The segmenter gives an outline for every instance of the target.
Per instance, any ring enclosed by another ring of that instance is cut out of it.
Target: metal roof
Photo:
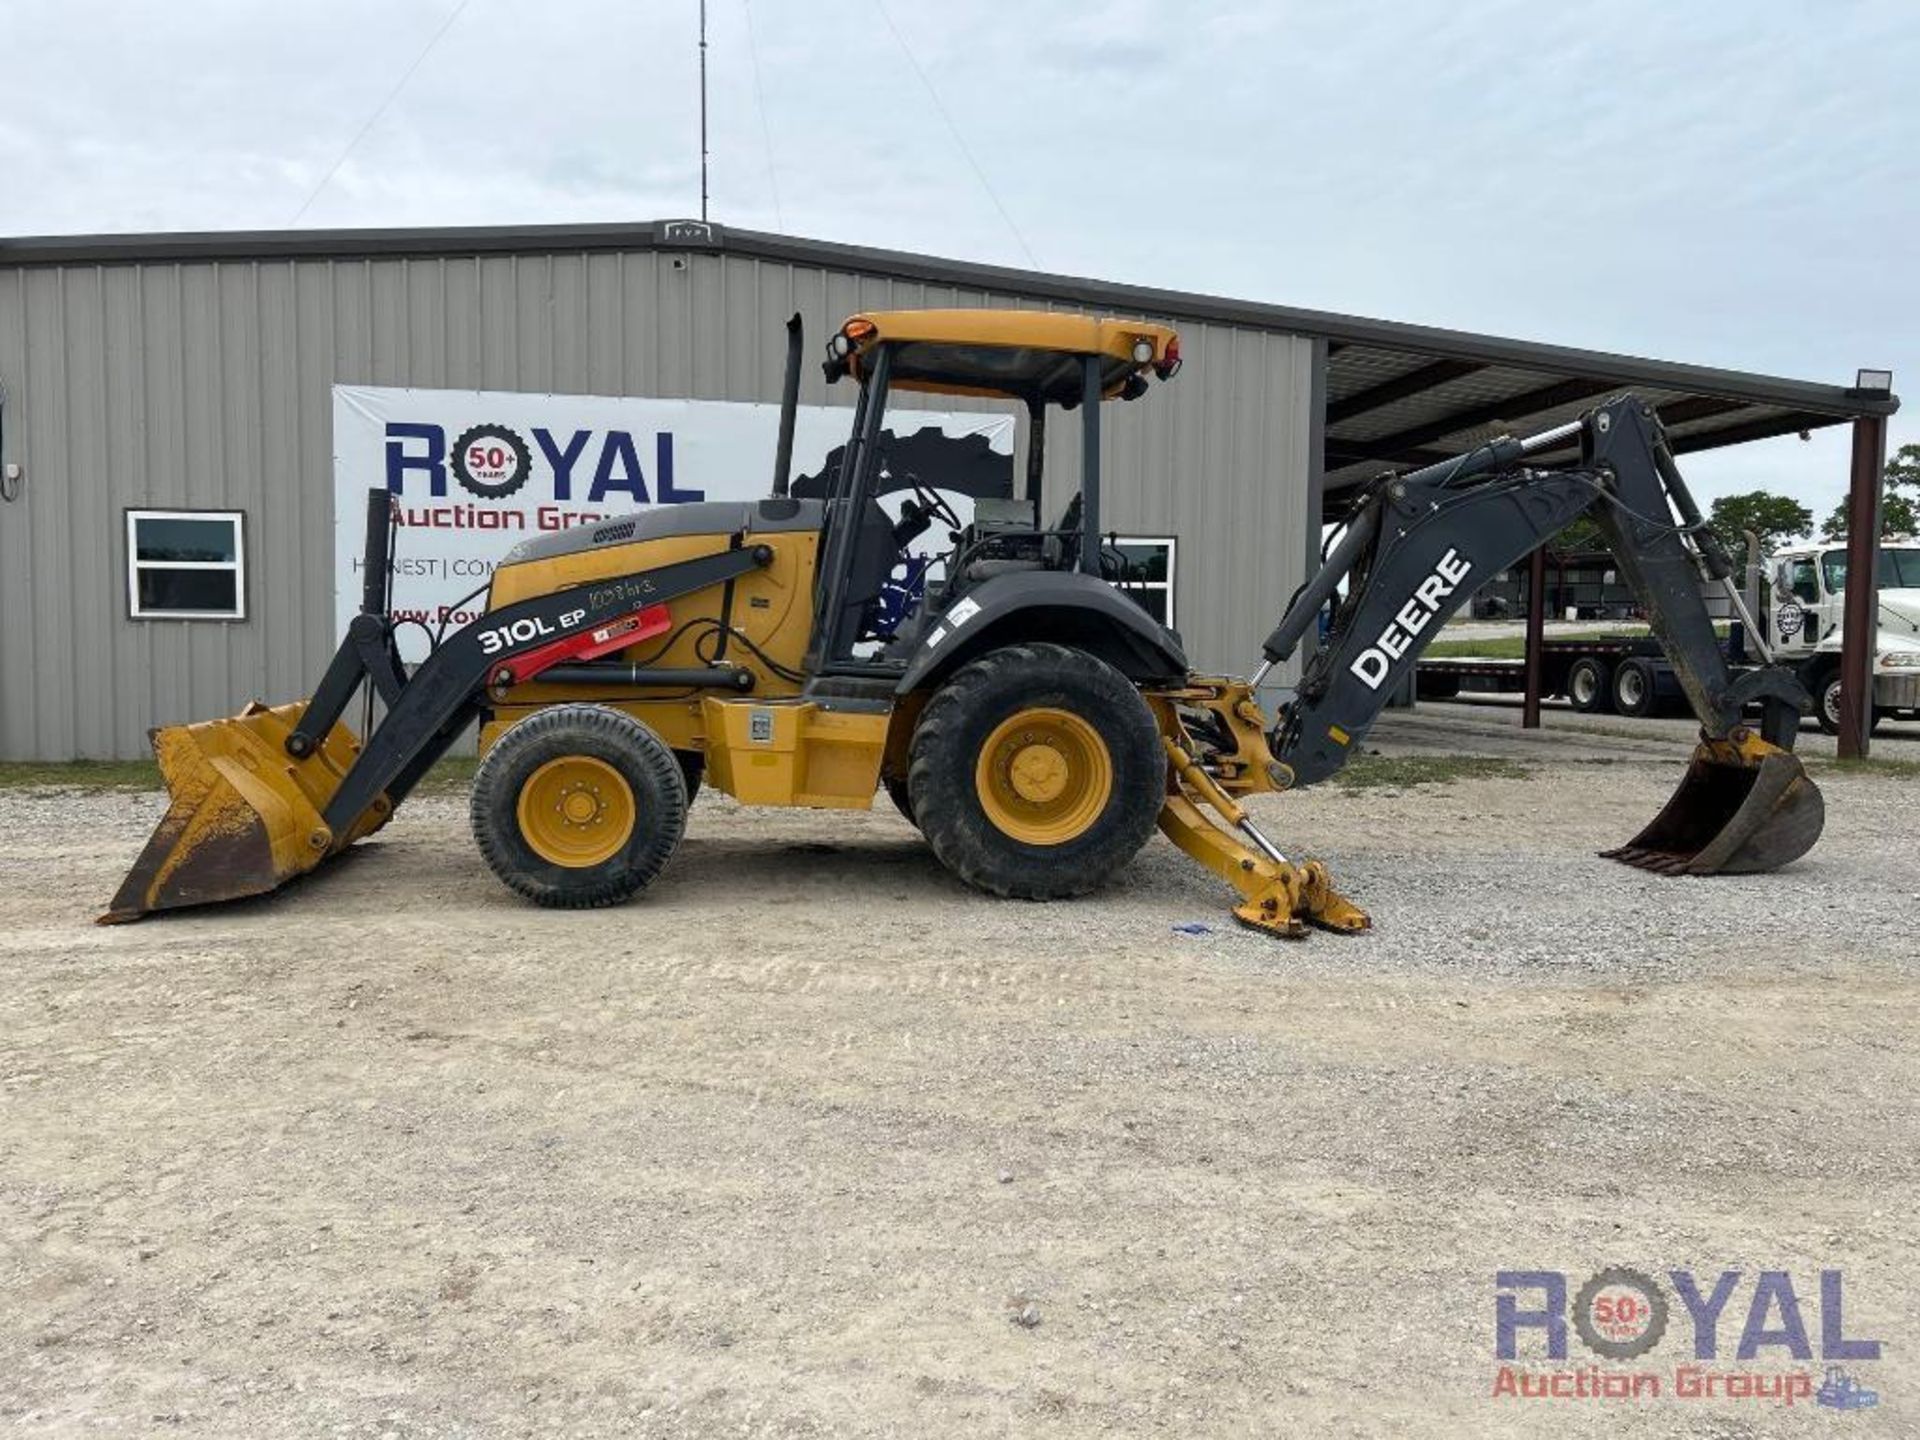
[[[1656,405],[1681,453],[1799,432],[1898,409],[1898,398],[1839,386],[1139,285],[1122,284],[731,228],[694,221],[666,220],[633,224],[142,234],[0,239],[0,266],[432,256],[637,250],[695,250],[1002,291],[1102,311],[1203,320],[1317,338],[1328,344],[1325,479],[1329,492],[1352,486],[1387,468],[1447,458],[1503,430],[1527,432],[1570,418],[1602,395],[1631,389]]]

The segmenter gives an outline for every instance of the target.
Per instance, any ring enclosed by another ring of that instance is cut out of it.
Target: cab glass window
[[[1883,548],[1880,554],[1880,584],[1882,589],[1920,589],[1920,548]]]
[[[1826,589],[1830,594],[1837,595],[1844,592],[1847,572],[1847,556],[1845,550],[1829,550],[1822,555],[1822,568]]]
[[[1804,604],[1817,604],[1819,599],[1818,587],[1814,563],[1810,558],[1791,561],[1786,570],[1786,586],[1796,599]]]

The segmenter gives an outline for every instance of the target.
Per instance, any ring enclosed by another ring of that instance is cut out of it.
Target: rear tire
[[[1614,709],[1621,715],[1636,718],[1647,716],[1654,711],[1656,700],[1656,684],[1654,670],[1646,660],[1630,658],[1620,662],[1614,673],[1611,688]]]
[[[1581,713],[1606,713],[1611,710],[1611,685],[1613,677],[1607,663],[1592,656],[1583,656],[1576,659],[1569,668],[1566,680],[1566,694],[1574,710]]]
[[[900,777],[888,776],[883,778],[882,786],[897,810],[908,823],[917,826],[917,822],[907,780]]]
[[[940,861],[970,885],[996,895],[1045,900],[1084,894],[1105,882],[1137,853],[1153,832],[1165,792],[1166,762],[1152,713],[1131,681],[1086,651],[1039,642],[995,650],[961,668],[928,702],[912,739],[907,793],[920,828]]]
[[[541,906],[588,909],[620,903],[652,882],[675,850],[684,831],[687,801],[684,774],[674,753],[651,729],[619,711],[598,705],[568,704],[543,709],[511,726],[494,744],[476,772],[470,810],[475,839],[488,866],[513,891]]]

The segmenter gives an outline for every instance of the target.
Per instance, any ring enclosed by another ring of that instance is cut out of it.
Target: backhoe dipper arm
[[[1591,514],[1614,553],[1619,571],[1643,607],[1709,740],[1725,740],[1741,728],[1744,706],[1752,700],[1765,704],[1764,734],[1775,746],[1789,747],[1808,697],[1789,671],[1770,667],[1733,676],[1700,593],[1700,568],[1721,579],[1731,570],[1674,465],[1659,423],[1648,404],[1628,396],[1601,404],[1578,421],[1527,439],[1503,438],[1461,457],[1380,481],[1321,570],[1302,591],[1263,648],[1269,664],[1287,660],[1343,579],[1349,583],[1326,645],[1308,661],[1295,700],[1283,709],[1271,746],[1298,786],[1324,779],[1343,765],[1440,628],[1479,588],[1584,514]],[[1566,469],[1530,469],[1526,457],[1561,447],[1578,437],[1578,463]]]

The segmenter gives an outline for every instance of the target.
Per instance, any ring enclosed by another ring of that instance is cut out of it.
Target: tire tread
[[[648,728],[623,712],[602,705],[562,704],[540,710],[511,726],[494,744],[476,771],[470,798],[470,819],[476,842],[488,867],[508,888],[543,907],[571,909],[599,908],[623,902],[654,881],[676,849],[684,829],[688,801],[684,771],[673,751]],[[533,751],[537,763],[567,753],[594,753],[578,747],[598,743],[622,755],[634,768],[626,777],[636,792],[636,833],[623,852],[600,865],[576,871],[535,862],[536,869],[520,853],[516,808],[526,755]]]
[[[1164,763],[1153,716],[1131,681],[1088,652],[1053,643],[1033,642],[997,648],[963,666],[927,703],[911,741],[908,789],[917,824],[942,863],[972,887],[1003,897],[1042,900],[1079,896],[1099,887],[1134,856],[1153,834],[1161,806]],[[1014,840],[996,828],[979,807],[974,780],[976,752],[968,732],[1003,718],[1010,698],[1020,706],[1076,699],[1106,740],[1115,771],[1115,794],[1091,831],[1058,847],[1037,847]]]

